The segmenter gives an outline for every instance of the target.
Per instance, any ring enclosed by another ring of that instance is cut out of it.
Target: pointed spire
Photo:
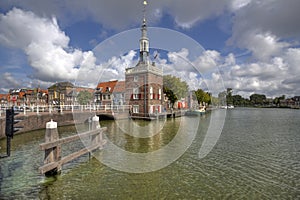
[[[143,10],[143,25],[146,25],[146,7],[148,4],[149,3],[145,0],[143,2],[143,7],[144,5]]]
[[[147,32],[146,15],[146,7],[148,3],[146,0],[143,0],[143,6],[144,4],[143,13],[143,20],[142,24],[141,29],[142,34],[140,40],[140,62],[144,62],[145,63],[149,61],[149,40],[147,36]]]

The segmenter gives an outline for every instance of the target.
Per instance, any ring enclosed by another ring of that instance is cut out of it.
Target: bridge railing
[[[57,112],[61,113],[66,112],[76,112],[81,111],[79,112],[88,111],[92,112],[97,111],[101,111],[105,112],[107,111],[120,112],[124,112],[129,110],[130,106],[128,105],[47,105],[43,106],[14,106],[14,109],[24,114],[25,115],[35,113],[37,114],[42,113],[50,113]],[[0,110],[0,116],[5,114],[6,107],[2,107]]]

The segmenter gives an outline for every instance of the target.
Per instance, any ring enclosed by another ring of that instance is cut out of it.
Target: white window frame
[[[139,113],[139,105],[133,105],[133,113]]]
[[[139,88],[133,88],[133,99],[139,99]]]
[[[159,100],[161,100],[161,89],[160,87],[158,92],[159,96]]]
[[[150,92],[149,90],[150,96],[151,101],[153,98],[153,87],[150,87]]]

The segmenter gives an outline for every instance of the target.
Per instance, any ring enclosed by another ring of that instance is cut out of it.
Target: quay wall
[[[73,115],[75,113],[69,112],[66,112],[62,113],[54,113],[48,114],[50,113],[35,114],[15,116],[16,120],[17,119],[23,120],[21,121],[15,125],[16,127],[20,126],[24,127],[21,130],[15,133],[16,134],[22,133],[34,130],[43,129],[47,128],[46,127],[46,123],[52,120],[56,122],[58,126],[63,126],[75,124],[75,121]],[[84,113],[76,114],[76,123],[84,123],[89,117],[94,115],[93,113],[87,112],[82,112]],[[5,115],[3,118],[3,115],[0,119],[0,139],[6,137],[5,134]]]

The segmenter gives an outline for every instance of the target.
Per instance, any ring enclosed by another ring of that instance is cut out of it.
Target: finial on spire
[[[143,21],[145,24],[146,18],[146,7],[148,3],[147,0],[144,0],[143,3],[144,6],[143,11],[143,16],[144,14],[143,18],[144,17]]]

